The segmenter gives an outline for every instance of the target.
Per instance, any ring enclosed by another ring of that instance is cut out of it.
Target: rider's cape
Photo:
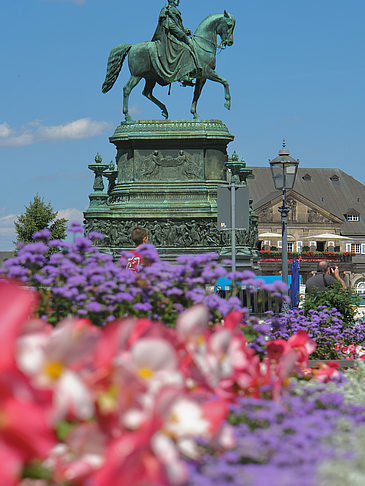
[[[174,6],[168,5],[161,10],[158,25],[152,40],[149,44],[150,57],[154,68],[159,78],[158,83],[165,85],[181,79],[188,75],[192,77],[199,71],[198,58],[193,47],[187,43],[187,38],[180,11]]]

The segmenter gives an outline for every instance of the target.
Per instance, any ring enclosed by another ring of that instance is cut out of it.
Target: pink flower
[[[104,462],[104,455],[107,442],[107,437],[101,431],[96,423],[84,423],[75,427],[67,436],[64,444],[59,444],[53,448],[44,464],[51,470],[54,478],[59,483],[72,483],[73,486],[82,486],[87,478],[102,466]]]
[[[225,317],[224,322],[224,327],[231,330],[236,332],[239,331],[244,324],[243,321],[244,314],[242,312],[236,311],[232,311]]]
[[[46,324],[43,328],[36,328],[20,337],[17,344],[17,361],[20,369],[30,377],[33,384],[39,388],[48,388],[54,390],[54,420],[59,420],[70,415],[82,419],[91,418],[94,411],[93,398],[83,375],[83,369],[92,363],[91,354],[96,345],[100,331],[84,319],[77,320],[64,320],[50,332]]]
[[[0,461],[1,465],[0,472],[0,484],[8,486],[17,486],[19,483],[19,479],[22,471],[23,461],[19,452],[15,449],[9,448],[0,438]]]
[[[35,293],[26,289],[19,284],[9,281],[0,281],[0,317],[1,321],[0,330],[0,340],[2,348],[0,355],[0,371],[12,367],[15,363],[15,357],[14,349],[15,341],[19,334],[24,324],[31,314],[35,307],[37,301],[37,297]]]
[[[318,381],[322,383],[326,383],[329,381],[338,379],[341,377],[341,373],[339,370],[339,363],[335,362],[330,362],[328,363],[320,363],[317,368],[313,369],[313,376],[317,382]]]
[[[205,333],[208,328],[209,316],[209,312],[207,307],[202,304],[198,304],[182,313],[177,320],[176,325],[176,331],[179,338],[183,341],[187,343],[195,341],[199,338]]]
[[[157,457],[152,445],[152,440],[154,436],[159,430],[161,426],[161,422],[155,419],[143,425],[136,431],[130,432],[126,432],[119,438],[111,442],[107,449],[105,456],[105,462],[97,472],[91,476],[93,486],[104,486],[108,485],[119,486],[128,486],[141,484],[157,484],[163,486],[170,486],[171,482],[169,481],[165,467],[161,459]]]
[[[26,377],[16,369],[15,356],[15,342],[32,310],[36,301],[34,293],[12,282],[0,282],[0,332],[2,349],[0,355],[0,458],[2,466],[0,473],[0,484],[12,485],[18,484],[21,469],[24,462],[37,458],[45,458],[51,448],[55,443],[55,438],[49,422],[50,402],[50,396],[48,392],[40,393],[32,387]]]
[[[307,331],[299,330],[298,332],[289,338],[288,343],[289,346],[297,351],[299,355],[299,363],[302,365],[306,365],[308,361],[309,355],[315,351],[316,347],[316,343],[311,339],[309,337]]]

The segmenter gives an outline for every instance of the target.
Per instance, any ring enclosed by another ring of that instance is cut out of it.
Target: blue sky
[[[115,147],[107,140],[121,120],[121,93],[129,74],[126,64],[113,90],[104,95],[101,90],[108,55],[112,47],[121,43],[135,43],[150,39],[155,29],[160,8],[165,4],[164,0],[15,0],[2,3],[0,23],[0,159],[2,179],[0,206],[0,250],[11,249],[15,237],[13,222],[37,192],[66,218],[80,219],[88,204],[88,196],[92,189],[93,177],[87,166],[99,151],[106,162],[115,158]],[[218,84],[208,81],[200,99],[199,110],[201,118],[221,118],[236,138],[228,152],[235,150],[251,165],[266,165],[269,158],[275,157],[284,137],[293,156],[300,159],[301,167],[339,167],[365,184],[364,153],[365,5],[364,0],[258,0],[249,2],[238,0],[182,0],[180,6],[186,28],[194,29],[205,16],[226,9],[236,17],[235,44],[218,55],[217,71],[229,79],[232,96],[232,111],[225,110],[223,88]],[[157,96],[167,103],[171,118],[188,118],[193,90],[174,84],[170,98],[166,88],[156,88]],[[131,111],[136,119],[160,118],[159,109],[141,95],[142,83],[131,94]]]

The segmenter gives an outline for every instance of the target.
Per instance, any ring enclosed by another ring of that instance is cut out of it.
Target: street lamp
[[[272,160],[269,160],[274,184],[275,188],[282,191],[282,206],[278,208],[281,215],[282,235],[282,281],[288,286],[288,257],[287,234],[287,228],[288,214],[290,209],[286,204],[286,191],[292,189],[294,185],[299,163],[299,159],[295,160],[294,158],[290,157],[290,153],[286,146],[285,140],[284,139],[282,148],[279,152],[279,156]],[[288,309],[286,305],[284,309]]]

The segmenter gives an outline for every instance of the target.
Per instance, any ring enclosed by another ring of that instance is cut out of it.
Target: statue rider
[[[200,71],[198,60],[192,40],[188,37],[193,33],[189,29],[185,29],[183,25],[181,12],[177,8],[181,0],[168,0],[168,5],[162,8],[159,16],[158,25],[152,40],[156,42],[156,47],[158,51],[158,59],[153,62],[156,71],[164,84],[168,84],[174,81],[179,81],[185,86],[189,85],[193,86],[192,80]]]

